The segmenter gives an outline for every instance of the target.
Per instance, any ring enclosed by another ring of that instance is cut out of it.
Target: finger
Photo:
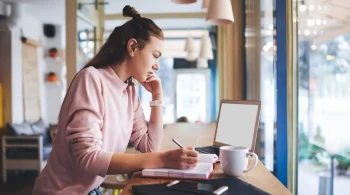
[[[155,76],[150,76],[148,75],[147,79],[145,80],[145,84],[146,83],[153,77]]]
[[[187,169],[196,167],[196,164],[186,164],[185,167]]]
[[[156,73],[152,72],[150,72],[146,75],[149,76],[157,76]]]
[[[186,161],[187,163],[192,165],[193,164],[197,164],[198,162],[198,157],[188,157]]]
[[[161,80],[157,77],[151,76],[153,77],[149,77],[146,81],[147,82],[156,81]]]
[[[148,76],[154,76],[159,78],[159,76],[154,72],[150,72],[149,74],[148,72]]]
[[[180,165],[180,169],[186,169],[193,168],[197,165],[196,164],[182,163]]]
[[[186,150],[185,153],[187,156],[196,157],[198,156],[198,152],[193,150]]]
[[[185,148],[189,150],[193,150],[195,149],[191,146]]]

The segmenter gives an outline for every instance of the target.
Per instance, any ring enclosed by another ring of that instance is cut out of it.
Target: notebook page
[[[149,176],[177,178],[195,178],[202,179],[206,178],[210,175],[213,170],[213,165],[210,163],[197,163],[196,167],[188,169],[169,169],[165,168],[153,169],[145,169],[142,171],[142,175],[145,176]]]
[[[206,163],[214,163],[218,160],[218,156],[215,154],[198,154],[198,155],[199,162]]]

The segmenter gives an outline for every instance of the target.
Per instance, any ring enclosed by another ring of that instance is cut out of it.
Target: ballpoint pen
[[[171,140],[181,148],[186,148],[176,140],[174,139]],[[205,154],[210,154],[210,153],[202,151],[199,152]]]
[[[181,148],[184,148],[184,146],[180,144],[177,140],[173,139],[171,140]]]

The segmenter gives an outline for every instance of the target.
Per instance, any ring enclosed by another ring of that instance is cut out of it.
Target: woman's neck
[[[127,81],[131,76],[131,75],[128,70],[128,67],[125,61],[123,63],[114,65],[111,65],[111,67],[120,79],[121,80],[124,82],[128,82]]]

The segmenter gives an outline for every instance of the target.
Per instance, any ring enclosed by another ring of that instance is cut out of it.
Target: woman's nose
[[[157,64],[152,67],[154,71],[155,70],[159,70],[160,68],[158,64]]]

